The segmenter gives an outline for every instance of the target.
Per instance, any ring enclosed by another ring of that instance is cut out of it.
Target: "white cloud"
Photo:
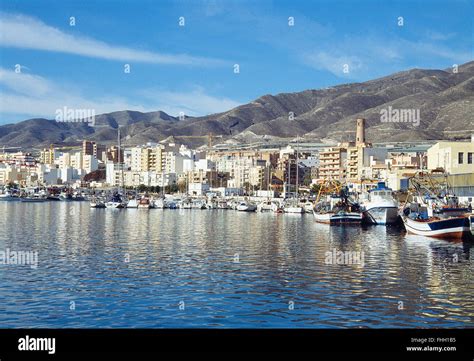
[[[188,91],[182,91],[182,92],[158,90],[149,89],[140,93],[146,98],[158,103],[156,109],[160,109],[170,114],[177,115],[182,112],[190,116],[198,116],[221,112],[229,110],[237,106],[241,105],[241,103],[225,97],[218,97],[207,94],[202,87],[195,87]]]
[[[207,94],[202,87],[195,87],[185,92],[176,92],[160,90],[146,89],[135,95],[128,93],[127,97],[111,94],[105,97],[86,97],[75,87],[62,83],[58,83],[40,76],[24,73],[16,73],[12,70],[0,68],[0,113],[53,119],[57,110],[66,107],[70,109],[91,109],[97,114],[105,113],[122,110],[133,110],[145,112],[158,110],[162,110],[172,115],[178,115],[181,111],[190,116],[204,115],[228,110],[241,104],[233,100],[225,97],[217,97]]]
[[[335,75],[341,77],[350,77],[351,72],[356,72],[362,69],[363,65],[362,61],[356,56],[349,55],[345,55],[334,53],[322,52],[316,52],[305,55],[304,62],[307,64],[318,70],[325,70],[329,71]],[[347,68],[347,72],[343,72],[346,70]]]
[[[90,57],[119,61],[131,61],[160,64],[192,65],[201,66],[219,66],[227,64],[223,60],[203,57],[197,57],[184,54],[165,54],[154,52],[139,50],[121,46],[112,45],[101,41],[86,37],[69,34],[48,25],[32,17],[21,15],[16,15],[0,13],[0,46],[57,52],[73,54]]]
[[[85,97],[79,92],[74,90],[74,87],[54,82],[41,76],[24,73],[15,73],[14,71],[0,68],[0,84],[1,88],[0,99],[0,112],[4,114],[16,114],[27,115],[33,117],[39,117],[54,118],[56,110],[65,107],[73,109],[93,109],[97,114],[119,110],[130,109],[141,111],[150,111],[155,109],[150,109],[136,102],[131,102],[124,98],[119,96],[110,96],[90,99]]]

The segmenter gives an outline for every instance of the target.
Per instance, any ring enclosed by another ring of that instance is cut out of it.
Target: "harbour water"
[[[399,228],[382,226],[358,227],[333,227],[315,223],[312,215],[237,212],[229,210],[189,210],[91,209],[88,202],[50,202],[42,203],[0,202],[0,250],[38,251],[38,263],[36,269],[27,265],[0,264],[0,327],[58,327],[87,328],[110,327],[171,328],[194,327],[256,328],[293,327],[310,328],[383,327],[474,327],[474,247],[465,243],[453,243],[407,234]],[[363,251],[364,264],[326,264],[327,251]]]

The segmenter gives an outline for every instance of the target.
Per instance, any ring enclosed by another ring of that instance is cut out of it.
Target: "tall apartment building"
[[[56,155],[56,150],[53,148],[46,149],[48,148],[46,148],[41,151],[40,150],[39,162],[43,164],[54,164],[55,159]]]
[[[319,153],[320,168],[319,169],[319,179],[324,180],[336,180],[341,181],[346,178],[347,154],[347,147],[334,147],[326,148]]]

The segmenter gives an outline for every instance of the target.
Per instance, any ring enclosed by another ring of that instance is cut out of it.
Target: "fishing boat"
[[[472,215],[469,208],[459,204],[458,199],[454,195],[446,181],[444,184],[437,182],[437,179],[430,174],[420,172],[409,179],[410,189],[410,193],[405,204],[402,209],[402,218],[406,231],[413,234],[450,240],[460,240],[466,237],[472,236]]]
[[[350,224],[359,225],[363,222],[363,217],[361,213],[357,212],[353,212],[341,210],[342,211],[323,212],[313,211],[316,222],[321,223],[333,225],[344,224]]]
[[[376,188],[371,190],[367,194],[367,199],[362,201],[361,205],[365,212],[366,218],[368,223],[379,225],[396,224],[399,218],[398,209],[399,206],[397,201],[393,197],[392,189],[386,187],[385,182],[379,182]]]
[[[350,197],[347,187],[343,187],[340,183],[333,181],[329,181],[325,184],[321,184],[313,211],[313,214],[316,222],[334,225],[360,225],[364,219],[363,213],[359,204]],[[322,200],[321,195],[326,194],[326,199]]]
[[[443,218],[436,217],[420,218],[413,218],[406,216],[402,217],[405,228],[408,233],[430,237],[454,240],[460,240],[471,234],[472,220],[468,214],[464,216],[462,216]]]
[[[236,208],[237,211],[252,212],[256,211],[257,207],[256,205],[250,202],[244,201],[240,201]]]

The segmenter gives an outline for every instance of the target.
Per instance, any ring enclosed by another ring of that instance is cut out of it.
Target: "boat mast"
[[[120,188],[122,188],[124,183],[123,166],[121,156],[121,140],[120,125],[118,128],[118,159],[120,174],[121,179],[120,177],[119,192],[120,190]]]
[[[296,157],[296,179],[295,183],[296,189],[296,198],[299,198],[299,169],[298,165],[299,155],[299,138],[297,134],[297,138]]]

